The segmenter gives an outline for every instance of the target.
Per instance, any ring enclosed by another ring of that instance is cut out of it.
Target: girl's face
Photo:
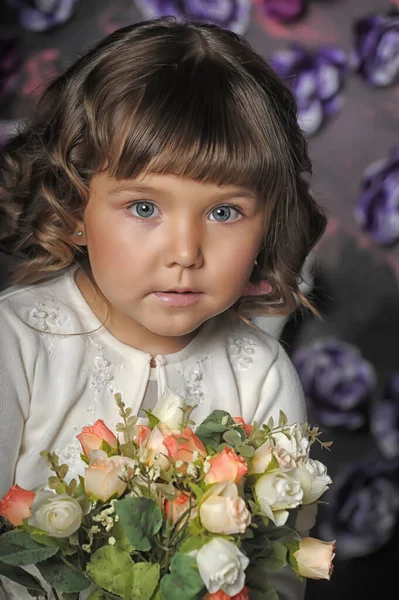
[[[82,227],[84,234],[78,243],[87,245],[92,273],[101,292],[111,305],[111,313],[107,328],[124,342],[153,354],[174,352],[185,346],[204,322],[231,307],[241,295],[250,277],[263,239],[265,216],[264,203],[250,190],[232,185],[206,184],[172,175],[147,174],[136,179],[119,181],[103,173],[93,177]],[[86,287],[82,282],[79,286],[87,299]],[[100,312],[93,301],[93,312]]]

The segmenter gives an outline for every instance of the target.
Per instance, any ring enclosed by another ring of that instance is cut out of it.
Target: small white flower
[[[115,537],[111,536],[108,540],[108,544],[112,546],[116,544],[116,540]]]

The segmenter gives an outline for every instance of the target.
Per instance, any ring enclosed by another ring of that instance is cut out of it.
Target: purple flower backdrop
[[[321,504],[315,534],[337,540],[336,566],[331,582],[308,583],[307,600],[361,597],[372,597],[380,592],[380,577],[396,586],[396,550],[399,539],[399,350],[399,143],[398,136],[399,100],[399,0],[176,0],[44,0],[3,0],[0,27],[0,146],[13,134],[21,120],[29,117],[43,87],[85,50],[115,29],[145,18],[166,15],[211,21],[245,35],[258,52],[267,58],[297,96],[300,124],[308,137],[314,173],[313,191],[328,212],[328,229],[313,255],[316,268],[313,297],[324,319],[309,317],[289,321],[281,337],[293,360],[305,390],[311,422],[319,423],[333,443],[331,454],[324,451],[321,460],[327,464],[334,480],[325,506]],[[0,288],[7,284],[7,258],[0,255]]]

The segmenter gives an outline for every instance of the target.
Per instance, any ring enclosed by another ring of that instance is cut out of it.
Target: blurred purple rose
[[[360,19],[353,24],[354,46],[351,61],[353,68],[361,74],[371,85],[379,87],[392,85],[399,80],[399,11],[394,9],[387,14],[376,14]]]
[[[390,378],[385,387],[383,400],[378,401],[372,411],[371,424],[371,430],[374,435],[377,445],[384,457],[388,459],[399,458],[399,373],[397,373]]]
[[[362,190],[355,208],[355,217],[360,227],[369,234],[376,243],[383,245],[391,245],[399,240],[399,145],[393,149],[388,157],[373,163],[364,171],[361,184]]]
[[[146,18],[151,18],[163,16],[174,16],[180,19],[191,18],[216,24],[224,28],[232,30],[240,34],[245,32],[249,23],[251,10],[251,0],[136,0],[136,4]]]
[[[19,45],[16,38],[0,35],[0,96],[4,96],[10,93],[14,89],[17,78],[17,74],[21,65],[21,55],[19,49]]]
[[[265,14],[267,16],[283,23],[288,23],[296,20],[303,15],[308,4],[307,0],[258,0],[257,4],[260,5],[261,9]]]
[[[287,85],[291,87],[295,95],[298,106],[298,120],[301,127],[308,136],[315,134],[325,122],[338,112],[343,103],[343,88],[348,70],[346,54],[343,50],[335,47],[322,47],[314,51],[309,50],[294,42],[289,49],[278,51],[272,55],[270,62],[275,71],[284,79]]]
[[[377,551],[390,541],[393,536],[398,519],[399,511],[399,461],[381,461],[373,459],[353,463],[346,469],[336,475],[334,483],[328,491],[325,498],[327,505],[319,522],[320,536],[325,539],[336,539],[337,558],[345,560],[357,557],[362,557]]]
[[[307,345],[300,348],[294,353],[292,358],[302,383],[305,395],[315,413],[315,417],[324,425],[332,427],[339,427],[349,430],[357,430],[368,423],[368,405],[370,398],[376,387],[376,377],[373,367],[361,355],[358,349],[351,345],[335,338],[325,338],[316,340]]]
[[[23,27],[29,31],[38,32],[46,31],[64,23],[71,17],[77,4],[78,0],[8,0],[9,4],[13,6],[19,10],[19,20]]]

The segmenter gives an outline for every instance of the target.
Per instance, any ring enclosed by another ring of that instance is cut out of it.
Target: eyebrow
[[[164,193],[161,189],[147,185],[135,183],[136,184],[122,184],[110,190],[108,194],[112,196],[119,194],[119,193],[128,191],[146,193]],[[242,198],[254,201],[258,200],[257,194],[253,191],[247,188],[242,188],[236,191],[226,192],[219,195],[215,200],[223,200],[237,198]]]

